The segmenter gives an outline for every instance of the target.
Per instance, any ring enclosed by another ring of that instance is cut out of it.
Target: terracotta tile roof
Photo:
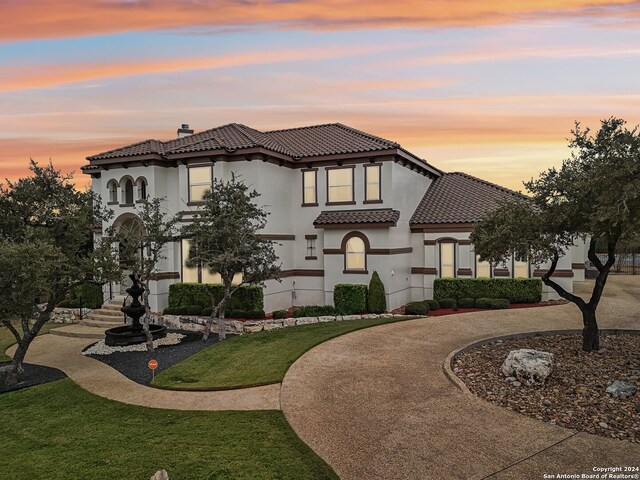
[[[314,225],[328,225],[351,224],[392,224],[395,226],[400,216],[400,212],[392,209],[372,209],[370,210],[354,210],[332,211],[323,211],[313,222]]]
[[[484,215],[499,206],[506,201],[527,198],[519,193],[461,172],[455,172],[445,174],[434,181],[426,192],[411,219],[409,224],[456,223],[472,223],[477,221]]]
[[[173,154],[222,149],[233,151],[240,148],[262,147],[298,159],[306,157],[382,150],[400,148],[399,144],[352,128],[338,123],[312,126],[266,132],[262,132],[240,124],[232,123],[201,132],[196,134],[164,142],[152,139],[88,157],[89,160],[116,158],[153,154],[164,156]]]

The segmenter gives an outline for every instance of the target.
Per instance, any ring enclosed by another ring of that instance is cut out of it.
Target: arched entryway
[[[118,252],[120,265],[123,272],[123,279],[119,286],[119,293],[125,294],[127,288],[131,287],[131,281],[128,275],[132,273],[134,265],[143,254],[138,239],[144,230],[144,225],[138,216],[132,213],[125,213],[120,216],[114,221],[113,226],[119,238],[118,247]]]

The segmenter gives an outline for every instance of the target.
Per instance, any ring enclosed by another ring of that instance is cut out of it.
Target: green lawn
[[[0,325],[0,363],[8,361],[11,361],[11,357],[7,356],[5,353],[7,349],[11,346],[16,343],[15,337],[13,335],[6,327]],[[64,324],[58,324],[46,323],[42,328],[38,334],[41,335],[49,332],[53,328],[64,326]]]
[[[0,477],[15,480],[52,479],[68,480],[100,478],[141,480],[150,478],[160,467],[166,469],[171,480],[224,479],[336,479],[336,473],[297,437],[280,411],[226,412],[195,412],[153,409],[123,404],[98,397],[83,390],[70,380],[66,379],[39,386],[0,395],[0,410],[3,414],[0,431]]]
[[[275,330],[259,332],[231,338],[203,350],[157,375],[152,385],[161,388],[183,390],[217,390],[262,385],[281,382],[286,372],[293,362],[312,347],[337,336],[360,329],[401,320],[403,319],[383,318],[330,322],[283,328]]]

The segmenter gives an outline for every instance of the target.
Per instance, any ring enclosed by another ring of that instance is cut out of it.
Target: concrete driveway
[[[582,328],[578,308],[571,304],[551,307],[483,312],[429,318],[380,326],[355,332],[324,343],[305,354],[289,370],[281,387],[281,406],[292,427],[343,479],[542,479],[544,474],[593,473],[593,467],[640,466],[640,445],[576,432],[529,418],[490,404],[461,391],[444,374],[443,363],[449,353],[473,341],[517,332]],[[598,314],[601,327],[640,328],[640,277],[610,277]],[[578,293],[585,295],[591,288],[590,282],[578,287]]]

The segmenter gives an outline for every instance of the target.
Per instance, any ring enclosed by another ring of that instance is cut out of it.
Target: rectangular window
[[[365,167],[365,201],[372,202],[381,200],[381,165],[370,165]]]
[[[440,243],[440,277],[445,278],[455,278],[455,243]]]
[[[198,202],[203,201],[205,193],[211,189],[212,185],[212,166],[204,166],[202,167],[196,167],[188,168],[189,186],[189,202]]]
[[[317,205],[317,170],[307,170],[303,172],[303,205]]]
[[[528,261],[524,261],[518,260],[514,258],[513,269],[513,278],[529,278],[529,265]]]
[[[476,255],[476,278],[492,278],[492,269],[491,262],[487,261],[480,261],[480,257]]]
[[[308,259],[312,259],[316,258],[316,239],[313,239],[309,238],[308,240],[307,238],[306,257]]]
[[[328,199],[328,203],[334,203],[353,202],[353,168],[347,167],[349,168],[340,168],[327,170]]]
[[[189,283],[199,283],[198,268],[196,267],[187,267],[186,263],[189,257],[190,247],[191,249],[191,243],[189,239],[182,239],[181,245],[182,247],[182,282]]]

